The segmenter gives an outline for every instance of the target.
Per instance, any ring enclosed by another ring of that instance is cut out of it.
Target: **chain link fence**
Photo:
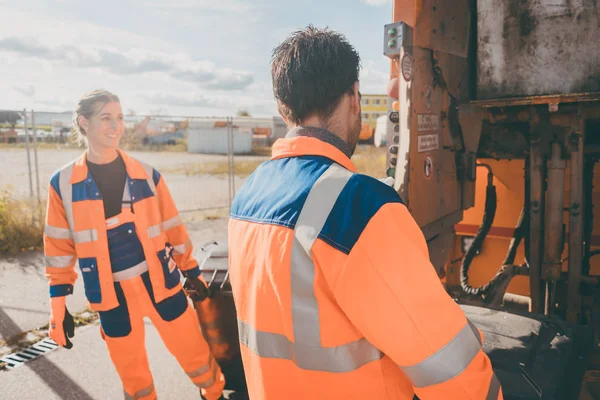
[[[236,192],[251,172],[261,163],[269,158],[271,145],[276,139],[285,135],[286,129],[281,118],[224,117],[214,118],[191,116],[145,115],[126,115],[125,120],[125,130],[119,146],[134,157],[156,168],[164,178],[181,213],[197,211],[227,210]],[[55,113],[30,110],[0,110],[0,190],[15,200],[28,205],[32,219],[42,218],[39,211],[44,209],[49,182],[53,173],[82,154],[85,149],[77,144],[71,128],[72,113]]]

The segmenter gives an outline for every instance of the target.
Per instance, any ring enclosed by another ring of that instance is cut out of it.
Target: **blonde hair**
[[[73,128],[78,144],[80,145],[85,142],[87,143],[86,133],[79,123],[79,117],[82,116],[89,119],[102,109],[104,105],[110,102],[120,102],[118,96],[108,91],[101,89],[86,92],[81,98],[73,115],[72,122]],[[102,103],[99,107],[98,103]]]

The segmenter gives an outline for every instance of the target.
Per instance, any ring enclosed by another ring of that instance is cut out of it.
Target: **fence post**
[[[35,121],[35,114],[33,109],[31,110],[32,122],[33,137],[34,147],[35,169],[36,176],[37,190],[38,206],[41,211],[41,197],[40,192],[39,169],[39,165],[37,153],[37,131]]]
[[[232,117],[227,117],[227,132],[228,138],[227,136],[228,144],[228,168],[229,200],[229,207],[230,211],[234,195],[233,179],[235,174],[233,160],[233,140],[232,136],[233,126],[233,122]]]
[[[30,150],[30,145],[29,141],[30,141],[28,128],[27,111],[25,108],[23,111],[24,125],[24,129],[26,141],[27,158],[29,175],[30,197],[32,223],[35,223],[34,202],[33,186],[32,177],[31,163]]]

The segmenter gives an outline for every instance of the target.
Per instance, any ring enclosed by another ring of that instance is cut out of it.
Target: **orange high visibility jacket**
[[[106,311],[119,306],[115,291],[107,238],[107,226],[102,199],[97,186],[88,170],[85,152],[81,157],[56,172],[50,180],[44,238],[44,245],[46,264],[46,274],[49,279],[51,297],[64,296],[72,293],[74,283],[77,277],[74,267],[78,261],[84,281],[86,296],[91,308],[96,311]],[[119,150],[127,171],[126,192],[130,198],[133,209],[135,231],[142,245],[155,299],[157,303],[177,293],[182,288],[180,270],[191,276],[198,276],[200,272],[197,261],[192,257],[192,246],[185,227],[180,217],[164,180],[157,170],[128,156],[125,152]]]
[[[394,399],[411,400],[416,392],[421,400],[436,399],[466,400],[502,399],[500,384],[493,372],[490,361],[481,348],[482,336],[468,320],[462,310],[445,291],[429,260],[427,246],[423,234],[394,189],[373,178],[358,173],[350,160],[337,148],[316,138],[300,137],[279,139],[274,146],[272,159],[259,167],[236,194],[229,223],[230,277],[237,313],[243,361],[251,400],[308,399]]]

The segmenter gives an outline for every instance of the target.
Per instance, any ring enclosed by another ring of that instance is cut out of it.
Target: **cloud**
[[[27,97],[31,97],[35,96],[36,90],[34,89],[36,88],[31,85],[28,85],[24,86],[13,86],[13,89]]]
[[[53,47],[46,45],[34,38],[24,38],[12,36],[0,39],[0,52],[12,52],[24,56],[64,63],[68,65],[83,68],[97,68],[118,75],[127,75],[151,73],[164,73],[175,79],[197,84],[200,88],[226,90],[240,90],[246,88],[255,81],[253,75],[247,72],[228,69],[220,69],[213,63],[209,61],[196,61],[186,54],[173,54],[135,49],[124,51],[111,48],[89,47],[83,47],[72,45],[62,45]]]
[[[243,95],[233,96],[183,92],[158,92],[152,92],[138,93],[135,97],[144,101],[151,105],[167,108],[183,108],[191,110],[200,108],[217,110],[230,115],[237,109],[246,109],[253,115],[274,115],[276,111],[275,103],[271,97],[261,96],[254,97]]]
[[[360,78],[360,89],[362,93],[381,94],[385,94],[386,92],[388,82],[390,78],[388,71],[383,71],[377,68],[375,61],[369,60],[363,63],[363,67],[360,73],[359,80]]]
[[[392,4],[392,0],[361,0],[362,3],[372,6],[379,6],[390,5]]]

